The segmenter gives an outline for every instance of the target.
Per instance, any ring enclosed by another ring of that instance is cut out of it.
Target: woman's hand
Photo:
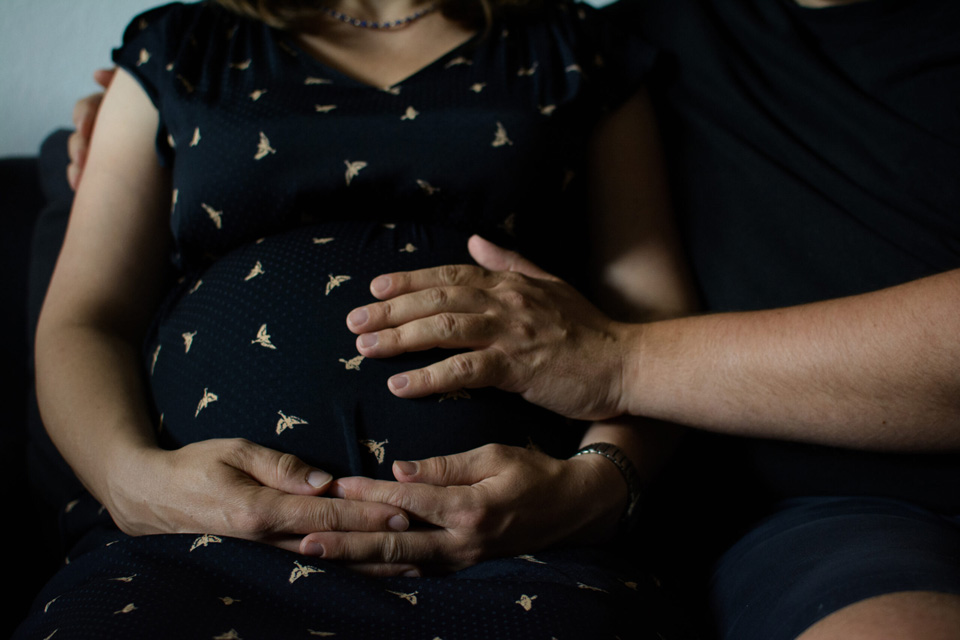
[[[411,564],[429,571],[450,571],[465,568],[488,558],[530,553],[561,543],[595,543],[611,536],[627,502],[627,487],[615,466],[599,455],[585,455],[562,461],[532,450],[502,445],[487,445],[468,452],[414,462],[395,462],[393,471],[399,483],[356,477],[337,480],[329,493],[351,500],[383,502],[404,509],[411,517],[429,525],[400,533],[358,533],[318,532],[305,537],[300,546],[301,553],[362,564],[368,573],[391,574],[406,573]]]
[[[629,350],[627,344],[643,325],[628,325],[612,321],[565,282],[545,272],[523,258],[475,236],[469,242],[470,252],[482,267],[459,265],[379,276],[371,283],[371,292],[382,301],[351,311],[346,322],[351,331],[358,334],[357,348],[364,357],[380,358],[437,347],[471,349],[425,368],[392,376],[387,385],[398,397],[411,398],[461,389],[491,386],[522,394],[526,400],[572,418],[599,420],[620,415],[623,354]]]
[[[172,452],[149,446],[127,457],[112,470],[108,490],[99,492],[114,521],[126,533],[133,535],[168,533],[208,533],[265,542],[295,552],[304,534],[317,531],[405,531],[410,522],[402,510],[394,506],[321,497],[331,485],[332,476],[306,464],[291,454],[284,454],[241,439],[199,441]]]

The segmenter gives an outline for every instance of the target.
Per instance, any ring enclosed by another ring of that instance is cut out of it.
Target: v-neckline
[[[383,91],[394,89],[430,71],[439,65],[444,64],[468,48],[476,44],[482,36],[482,31],[476,31],[470,37],[401,79],[391,84],[384,86],[378,86],[356,77],[350,73],[334,65],[316,57],[303,46],[292,33],[280,31],[274,32],[288,46],[292,47],[305,64],[321,69],[326,75],[333,75],[354,85],[372,90]]]

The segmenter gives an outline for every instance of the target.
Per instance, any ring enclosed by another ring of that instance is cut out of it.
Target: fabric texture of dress
[[[386,389],[388,375],[435,360],[442,354],[415,354],[386,362],[361,359],[344,324],[348,310],[372,301],[367,284],[379,273],[468,261],[466,238],[473,232],[520,250],[572,281],[582,280],[585,228],[582,179],[585,143],[599,116],[635,92],[653,62],[652,48],[621,34],[589,7],[561,1],[532,16],[504,19],[393,87],[371,87],[313,59],[287,34],[206,3],[167,5],[134,19],[114,60],[138,79],[160,112],[157,152],[172,174],[171,227],[178,280],[159,312],[144,349],[145,374],[157,408],[157,424],[162,444],[172,447],[216,437],[244,437],[297,456],[337,476],[358,474],[391,479],[390,462],[463,451],[494,440],[569,456],[583,428],[496,391],[473,390],[415,401],[397,400]],[[268,546],[214,535],[124,536],[88,495],[69,505],[63,520],[77,540],[67,565],[46,587],[17,638],[157,637],[236,638],[614,638],[679,637],[669,630],[654,579],[610,548],[558,550],[486,562],[447,577],[374,579]]]

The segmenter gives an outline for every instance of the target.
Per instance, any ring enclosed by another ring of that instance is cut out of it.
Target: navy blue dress
[[[160,441],[170,448],[216,437],[241,437],[287,452],[334,474],[391,478],[391,461],[461,452],[491,442],[535,447],[562,457],[572,453],[584,428],[496,390],[469,390],[415,401],[395,399],[385,387],[389,375],[434,361],[445,354],[426,352],[378,362],[360,357],[344,321],[349,310],[372,301],[367,285],[379,273],[469,261],[465,240],[473,232],[518,249],[574,282],[583,282],[586,243],[582,177],[586,142],[598,117],[637,90],[654,58],[647,45],[619,34],[591,8],[562,1],[534,15],[504,19],[395,86],[377,89],[313,59],[287,34],[206,3],[167,5],[134,19],[114,60],[138,79],[160,112],[157,152],[172,174],[171,227],[178,280],[156,317],[144,348],[144,374],[153,395]],[[43,591],[18,637],[94,638],[115,637],[280,638],[626,638],[668,633],[658,618],[654,580],[610,549],[567,549],[487,562],[446,577],[374,579],[359,576],[337,565],[237,539],[208,535],[124,536],[87,495],[70,505],[63,518],[78,540],[65,567]]]

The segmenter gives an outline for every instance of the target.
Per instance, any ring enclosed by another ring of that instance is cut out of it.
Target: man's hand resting
[[[599,420],[621,415],[621,378],[626,342],[643,325],[629,325],[613,322],[565,282],[545,272],[523,258],[475,236],[468,242],[471,254],[481,266],[460,265],[383,275],[372,281],[371,292],[382,301],[352,311],[347,318],[348,328],[358,335],[357,348],[364,357],[382,358],[436,347],[470,349],[430,366],[394,376],[387,382],[391,391],[399,397],[411,398],[461,389],[490,386],[522,394],[526,400],[572,418]]]
[[[610,537],[627,503],[627,488],[615,466],[599,455],[585,455],[562,461],[532,450],[501,445],[487,445],[469,452],[414,462],[394,463],[395,482],[356,477],[337,480],[330,492],[350,500],[393,504],[427,525],[399,533],[372,532],[368,533],[317,532],[305,537],[300,547],[301,553],[374,567],[394,565],[407,566],[413,564],[426,571],[450,571],[464,568],[486,559],[528,553],[563,543],[594,543]]]

